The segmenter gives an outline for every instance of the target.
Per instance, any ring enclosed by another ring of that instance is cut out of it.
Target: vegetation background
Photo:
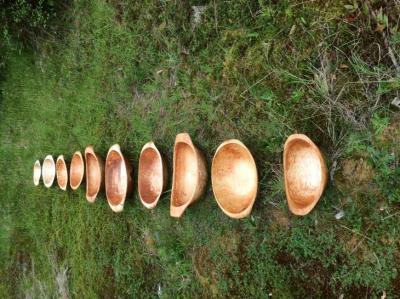
[[[136,1],[120,0],[30,1],[1,1],[0,78],[0,293],[2,298],[120,298],[149,297],[172,298],[213,297],[248,298],[400,298],[400,166],[400,110],[390,103],[398,96],[400,85],[400,0],[295,0],[224,0],[200,1],[156,0]],[[238,221],[226,217],[217,206],[209,186],[203,199],[189,208],[181,220],[169,218],[169,189],[162,197],[156,209],[148,212],[138,201],[136,188],[121,214],[112,214],[102,193],[93,205],[86,203],[84,187],[76,192],[32,186],[32,169],[34,161],[48,154],[64,154],[69,160],[73,152],[90,144],[104,157],[111,144],[118,143],[135,167],[141,147],[153,139],[171,164],[174,136],[185,130],[210,160],[218,144],[229,138],[241,139],[254,154],[259,169],[260,189],[251,217]],[[312,138],[325,154],[331,181],[318,205],[307,217],[295,217],[288,212],[282,180],[282,148],[287,136],[296,132],[305,133]]]

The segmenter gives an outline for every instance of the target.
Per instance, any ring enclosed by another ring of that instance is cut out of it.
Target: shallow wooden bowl
[[[322,194],[327,182],[327,170],[325,162],[319,149],[306,135],[300,134],[292,134],[287,140],[285,144],[283,157],[284,169],[285,189],[289,208],[291,212],[297,215],[306,215],[315,207]]]
[[[225,214],[233,218],[242,218],[248,216],[252,209],[257,194],[258,184],[258,177],[256,164],[250,152],[242,142],[233,138],[222,143],[217,149],[212,162],[211,175],[213,192],[219,206]]]
[[[121,212],[123,209],[125,200],[127,196],[131,193],[132,189],[132,168],[128,160],[123,156],[119,145],[115,144],[109,149],[106,160],[105,167],[105,182],[106,196],[109,204],[111,208],[114,212]]]
[[[67,187],[68,181],[68,172],[67,165],[66,163],[63,155],[59,155],[56,161],[56,174],[58,186],[63,190],[65,191]]]
[[[187,133],[181,133],[176,136],[173,158],[173,177],[170,210],[170,215],[173,217],[181,217],[186,208],[191,204],[198,200],[204,191],[207,180],[206,162],[202,154],[193,144],[190,137]]]
[[[43,162],[42,169],[42,177],[44,185],[48,188],[50,188],[52,185],[54,181],[55,177],[55,165],[53,157],[51,155],[47,155],[49,156],[46,156]]]
[[[87,146],[85,150],[86,174],[86,197],[87,201],[93,203],[96,199],[97,195],[104,185],[104,163],[101,157],[95,153],[92,146]]]
[[[167,180],[167,171],[165,163],[160,153],[153,142],[148,142],[142,148],[139,160],[138,179],[138,189],[139,197],[142,203],[146,208],[150,209],[154,208],[157,204],[160,197],[162,193],[165,189]]]
[[[37,186],[39,185],[42,171],[41,165],[39,160],[36,160],[35,164],[34,162],[33,173],[33,181],[35,186]]]
[[[70,167],[70,185],[71,189],[75,190],[78,189],[82,182],[84,177],[85,171],[84,160],[82,155],[80,151],[76,151],[73,155],[71,160]]]

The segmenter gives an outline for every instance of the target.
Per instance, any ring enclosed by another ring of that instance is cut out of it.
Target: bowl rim
[[[258,187],[259,181],[258,174],[257,165],[253,156],[250,151],[243,142],[237,139],[230,139],[221,143],[216,150],[212,160],[211,171],[211,181],[213,193],[215,199],[218,205],[223,212],[228,216],[232,218],[237,219],[243,218],[247,216],[251,213],[252,209],[258,194]],[[214,172],[215,163],[217,155],[224,147],[231,144],[235,144],[241,147],[249,154],[250,160],[254,166],[255,176],[257,181],[255,193],[248,206],[243,210],[239,212],[235,213],[229,211],[224,208],[220,202],[218,198],[214,189],[214,185],[215,179],[213,174]]]
[[[129,175],[127,166],[125,162],[125,159],[121,151],[120,146],[119,144],[113,144],[109,149],[106,157],[105,166],[105,190],[107,201],[111,209],[115,212],[120,212],[123,210],[125,201],[127,196],[129,180],[128,177]],[[107,169],[107,162],[109,158],[109,157],[112,152],[116,152],[120,158],[122,164],[124,169],[125,169],[124,174],[126,177],[127,182],[123,198],[122,199],[119,203],[115,205],[111,203],[108,197],[107,186],[107,175],[106,177]]]
[[[103,176],[102,171],[100,163],[98,156],[94,151],[94,147],[90,145],[86,147],[84,152],[85,158],[86,179],[86,198],[88,202],[92,203],[95,201],[100,190],[102,185],[102,174]],[[98,168],[100,169],[100,183],[97,187],[97,189],[94,195],[89,195],[89,182],[88,169],[88,155],[90,155],[94,157]]]
[[[327,183],[327,170],[325,161],[320,150],[310,138],[304,134],[291,134],[287,139],[284,146],[283,157],[283,167],[284,175],[285,191],[289,209],[293,214],[300,216],[304,216],[311,212],[318,202],[322,195],[324,190]],[[286,173],[288,168],[286,156],[292,144],[300,141],[305,142],[318,158],[320,162],[321,171],[322,177],[322,181],[315,193],[313,200],[309,204],[301,205],[295,202],[292,197],[288,191],[289,190],[288,181]]]
[[[49,188],[52,186],[56,175],[55,164],[54,160],[52,155],[47,155],[43,161],[42,168],[42,177],[44,185],[48,188]],[[51,179],[50,181],[46,182],[44,175],[45,171],[44,170],[44,166],[46,161],[50,161],[51,163],[50,167],[53,169],[54,169],[54,174]]]
[[[171,216],[177,214],[182,215],[184,210],[192,203],[198,187],[199,181],[199,175],[198,170],[199,172],[198,158],[199,160],[198,154],[189,134],[187,133],[180,133],[176,135],[174,146],[173,157],[173,173],[172,180],[171,193],[170,208]],[[176,175],[176,152],[177,148],[180,143],[188,145],[196,158],[196,165],[195,163],[196,169],[195,173],[196,175],[196,182],[193,187],[193,191],[190,196],[190,199],[184,203],[180,205],[175,205],[174,201],[175,197],[175,193]]]
[[[58,185],[62,190],[66,191],[68,183],[68,180],[69,178],[67,165],[64,158],[64,155],[59,155],[56,160],[56,176]],[[60,161],[64,164],[66,172],[67,172],[67,179],[65,183],[66,184],[62,186],[60,183],[59,178],[59,173],[57,169],[57,165],[59,162]]]
[[[141,202],[147,209],[151,209],[155,207],[157,204],[163,192],[164,186],[165,186],[164,177],[165,165],[164,167],[163,159],[158,149],[153,141],[150,141],[145,144],[142,148],[139,158],[138,167],[138,190],[139,198]],[[141,175],[140,171],[141,167],[140,166],[142,162],[142,154],[147,150],[154,150],[157,156],[158,160],[159,163],[161,167],[162,183],[161,190],[155,199],[150,203],[145,202],[142,196],[140,188]]]
[[[75,151],[71,158],[71,160],[69,172],[69,176],[70,186],[72,190],[77,190],[80,186],[83,180],[85,173],[85,163],[81,152],[79,151]],[[75,156],[78,156],[81,162],[81,165],[83,169],[82,174],[80,178],[78,183],[75,185],[73,185],[71,178],[72,164],[73,166],[72,162]]]
[[[35,186],[38,186],[40,183],[40,179],[42,175],[42,168],[41,164],[39,160],[36,160],[33,167],[33,181]],[[36,171],[38,171],[37,178],[36,175]]]

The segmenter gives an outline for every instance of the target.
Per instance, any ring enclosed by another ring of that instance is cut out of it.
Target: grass
[[[96,0],[91,2],[74,1],[59,18],[58,31],[50,30],[38,38],[33,48],[20,48],[15,40],[2,52],[4,57],[0,104],[0,188],[1,192],[0,227],[0,294],[4,297],[80,297],[84,298],[179,297],[263,297],[270,295],[279,298],[324,297],[396,297],[400,293],[399,256],[400,204],[399,172],[400,114],[389,104],[398,93],[400,81],[369,10],[361,2],[341,1],[210,1],[198,24],[192,23],[192,3],[181,1],[145,1],[138,3]],[[64,154],[67,159],[90,143],[103,158],[112,144],[118,143],[136,169],[141,146],[153,139],[171,165],[174,136],[183,131],[189,132],[210,163],[214,150],[225,139],[238,138],[248,146],[256,160],[260,177],[259,193],[251,217],[239,221],[228,218],[218,208],[209,185],[203,199],[188,209],[180,221],[169,217],[169,189],[162,197],[156,209],[148,212],[138,201],[136,186],[121,215],[111,213],[103,193],[92,206],[85,201],[84,187],[75,192],[33,187],[32,163],[48,154]],[[295,217],[288,211],[282,182],[282,150],[286,136],[296,132],[305,133],[315,141],[324,153],[331,175],[330,183],[318,205],[308,217]],[[396,1],[371,1],[372,9],[385,14],[391,49],[399,53]],[[334,214],[344,210],[344,217],[337,221]]]

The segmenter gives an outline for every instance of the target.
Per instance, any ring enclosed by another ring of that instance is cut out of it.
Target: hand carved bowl
[[[34,162],[33,173],[33,181],[35,186],[38,186],[40,181],[42,169],[41,171],[41,165],[39,160],[36,160],[35,164]]]
[[[127,196],[131,193],[132,189],[132,168],[128,160],[123,156],[119,145],[115,144],[109,149],[106,160],[105,167],[105,187],[107,199],[109,204],[111,208],[114,212],[121,212],[123,209],[125,200]]]
[[[74,190],[78,189],[82,182],[84,177],[85,170],[84,161],[82,155],[80,151],[76,151],[73,155],[71,160],[70,167],[70,185],[73,190]]]
[[[171,198],[170,213],[171,217],[181,217],[186,208],[191,204],[199,199],[204,191],[207,180],[206,162],[202,154],[193,144],[190,137],[187,133],[181,133],[176,136],[173,158],[173,177]]]
[[[104,185],[104,163],[100,156],[95,153],[92,146],[87,146],[85,150],[86,174],[86,197],[89,202],[93,203],[96,198],[98,193]]]
[[[244,144],[238,140],[232,139],[222,143],[217,149],[212,162],[211,175],[213,192],[219,206],[226,215],[233,218],[242,218],[248,216],[251,211],[257,194],[258,184],[258,176],[255,162],[250,152]]]
[[[55,177],[55,165],[53,157],[51,155],[47,155],[49,156],[46,156],[43,162],[42,169],[42,177],[44,185],[48,188],[50,188],[52,185],[54,181]]]
[[[138,187],[139,197],[142,203],[146,208],[150,209],[154,208],[157,204],[160,197],[166,186],[167,178],[167,171],[165,163],[161,155],[153,142],[149,142],[143,146],[140,156],[139,160],[138,181]]]
[[[68,171],[66,163],[63,155],[59,155],[56,161],[56,175],[59,188],[65,191],[67,187],[68,181]]]
[[[292,134],[285,142],[283,158],[285,186],[286,194],[289,208],[291,212],[297,215],[306,215],[315,207],[322,194],[327,182],[327,170],[325,162],[318,147],[305,135],[301,134]]]

